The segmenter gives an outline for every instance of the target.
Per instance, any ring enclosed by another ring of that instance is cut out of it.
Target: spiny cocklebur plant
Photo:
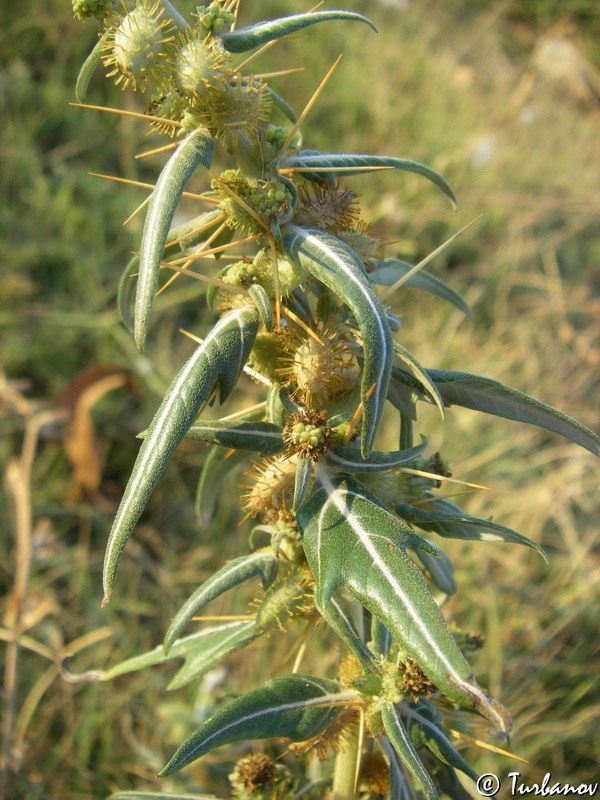
[[[540,545],[499,523],[472,517],[437,490],[453,479],[443,458],[413,436],[418,402],[435,404],[443,421],[446,408],[455,405],[548,428],[598,455],[600,437],[568,416],[506,385],[474,374],[425,367],[401,345],[399,320],[385,302],[402,285],[420,286],[470,313],[462,298],[427,271],[383,254],[386,246],[363,219],[351,176],[381,169],[408,170],[430,181],[454,204],[451,186],[432,169],[402,157],[322,152],[304,147],[300,127],[323,83],[300,116],[250,66],[268,47],[314,24],[336,20],[375,26],[360,13],[320,9],[236,28],[238,2],[229,0],[198,7],[188,22],[167,0],[111,1],[74,0],[75,14],[102,19],[99,41],[83,67],[76,89],[82,105],[92,71],[101,66],[119,86],[136,91],[147,105],[140,117],[173,140],[162,150],[172,151],[149,196],[140,248],[123,273],[118,296],[122,317],[143,350],[156,295],[182,274],[207,282],[207,306],[217,320],[173,381],[146,432],[109,537],[105,560],[103,606],[110,601],[122,552],[162,472],[184,437],[209,448],[197,493],[198,514],[205,523],[212,517],[216,491],[229,471],[243,470],[241,504],[245,516],[254,520],[248,547],[197,588],[174,618],[160,647],[117,665],[102,675],[106,679],[169,660],[184,659],[169,688],[181,687],[207,673],[229,655],[262,637],[267,649],[276,633],[296,624],[311,630],[324,620],[346,651],[336,675],[304,674],[296,666],[224,704],[181,744],[159,775],[168,776],[216,748],[235,742],[275,737],[291,740],[291,752],[335,759],[329,781],[335,800],[363,796],[464,798],[461,781],[478,777],[454,746],[443,719],[458,708],[483,714],[501,739],[511,730],[510,713],[477,682],[465,654],[480,644],[477,636],[449,628],[436,600],[456,590],[451,561],[429,536],[525,545],[544,555]],[[256,752],[236,763],[230,777],[237,797],[319,797],[330,788]],[[257,576],[263,584],[249,614],[183,635],[190,622],[216,597]],[[244,373],[256,381],[264,399],[219,419],[202,418],[203,410],[226,402]],[[204,210],[190,220],[172,224],[191,177],[197,173],[205,191],[191,195]],[[398,450],[375,449],[385,407],[398,416]],[[218,175],[210,170],[217,146],[228,167]]]

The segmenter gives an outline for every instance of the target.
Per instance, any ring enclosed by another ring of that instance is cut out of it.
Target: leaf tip
[[[105,592],[104,596],[101,603],[101,608],[105,608],[111,600],[112,594],[113,593]]]

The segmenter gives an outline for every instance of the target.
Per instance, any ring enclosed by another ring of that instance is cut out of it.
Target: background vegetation
[[[245,654],[194,686],[167,694],[169,666],[106,683],[72,683],[59,676],[62,658],[71,653],[66,673],[98,669],[160,643],[171,616],[195,584],[237,550],[245,531],[223,503],[215,527],[198,529],[193,492],[205,453],[199,446],[184,445],[155,492],[123,562],[119,592],[100,613],[100,568],[108,527],[138,446],[134,435],[145,427],[165,386],[191,345],[177,330],[192,326],[205,305],[198,288],[180,281],[163,297],[147,356],[139,356],[115,309],[116,282],[140,234],[140,216],[123,228],[122,222],[144,198],[144,191],[91,177],[90,170],[153,183],[162,162],[160,156],[134,160],[133,155],[152,146],[142,122],[69,106],[79,65],[95,40],[95,29],[71,19],[70,2],[25,0],[0,9],[1,235],[0,323],[2,338],[0,458],[5,466],[0,518],[6,521],[0,543],[5,684],[4,753],[18,773],[9,780],[11,798],[103,798],[110,790],[150,786],[168,754],[224,694],[265,679]],[[470,370],[512,384],[600,429],[600,256],[598,175],[600,170],[598,40],[600,13],[594,0],[500,2],[348,0],[344,5],[372,16],[381,34],[338,25],[277,46],[260,63],[261,71],[303,65],[305,72],[272,80],[301,108],[341,49],[346,56],[304,128],[308,146],[406,156],[434,166],[451,182],[460,200],[457,215],[418,177],[382,175],[363,184],[372,222],[381,238],[398,239],[396,255],[417,261],[477,214],[484,217],[430,268],[462,292],[476,312],[472,320],[415,290],[404,290],[397,303],[403,320],[402,341],[427,366]],[[468,497],[466,508],[522,531],[548,549],[551,565],[510,546],[443,543],[457,565],[459,593],[446,610],[463,628],[484,632],[488,643],[475,662],[478,676],[516,715],[512,751],[530,762],[523,765],[463,741],[476,768],[505,775],[516,768],[531,782],[551,770],[556,779],[577,783],[597,777],[600,660],[597,611],[600,564],[597,529],[598,467],[590,454],[543,432],[454,408],[443,432],[433,413],[427,423],[434,447],[453,463],[456,476],[494,488]],[[213,759],[194,766],[168,785],[223,792],[228,767]],[[97,74],[89,94],[89,102],[117,106],[117,90]],[[336,644],[317,649],[313,656],[324,667],[338,657]],[[259,15],[281,13],[281,2],[260,2]],[[21,613],[15,616],[15,584],[25,594]],[[489,741],[484,725],[475,722],[470,735]],[[248,22],[257,16],[249,1],[241,11]]]

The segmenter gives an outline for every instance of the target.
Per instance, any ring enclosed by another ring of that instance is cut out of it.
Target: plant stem
[[[335,762],[332,792],[332,800],[354,800],[357,796],[355,789],[355,784],[357,760],[360,756],[359,749],[359,725],[354,725],[347,728],[347,734],[344,739],[342,748],[336,756]]]

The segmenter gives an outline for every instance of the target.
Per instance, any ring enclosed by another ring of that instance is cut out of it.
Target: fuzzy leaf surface
[[[79,103],[84,103],[87,95],[87,90],[92,76],[96,69],[99,65],[101,60],[101,54],[106,45],[107,37],[105,33],[99,39],[83,64],[78,75],[75,88],[75,92],[76,98]]]
[[[277,454],[286,448],[283,439],[283,429],[279,426],[268,422],[231,420],[222,421],[198,420],[190,428],[186,434],[186,438],[211,444],[217,444],[224,447],[269,455]]]
[[[544,428],[559,434],[583,447],[595,455],[600,455],[600,436],[569,416],[542,402],[518,390],[494,380],[465,372],[428,369],[429,377],[435,384],[446,406],[456,405],[506,418],[531,424]]]
[[[121,318],[128,329],[133,333],[134,327],[134,316],[132,312],[137,291],[137,274],[139,270],[139,255],[134,255],[121,275],[118,288],[117,301]],[[218,210],[204,213],[170,230],[166,240],[166,245],[181,239],[180,248],[184,250],[185,236],[191,243],[196,244],[208,238],[213,229],[209,228],[194,236],[195,232],[200,228],[204,228],[213,219],[218,219],[222,217],[222,213]]]
[[[376,31],[375,27],[369,19],[361,14],[340,10],[332,10],[297,14],[261,22],[229,32],[222,33],[220,37],[225,49],[233,53],[242,53],[263,45],[269,42],[294,33],[307,27],[325,21],[336,20],[357,21],[365,23]]]
[[[150,199],[144,225],[140,250],[139,274],[136,294],[134,331],[137,347],[143,352],[149,320],[158,282],[159,271],[164,249],[173,217],[186,185],[196,168],[201,165],[210,167],[214,150],[214,141],[210,133],[204,129],[196,129],[185,138],[173,153],[159,176]]]
[[[141,670],[151,666],[183,658],[187,662],[198,662],[195,677],[198,677],[227,655],[252,640],[256,634],[254,620],[243,620],[224,623],[210,627],[174,642],[168,654],[166,655],[162,644],[152,650],[133,657],[117,664],[105,673],[104,680],[110,680],[121,675]],[[198,661],[199,656],[202,660],[202,667]]]
[[[448,628],[440,610],[430,594],[423,574],[405,552],[406,546],[415,545],[427,550],[427,542],[380,506],[377,500],[355,479],[345,475],[331,476],[320,469],[316,488],[297,512],[297,521],[302,534],[305,553],[316,583],[316,597],[319,607],[325,607],[338,587],[344,586],[386,626],[407,655],[415,659],[421,668],[442,692],[461,705],[476,709],[493,722],[503,732],[510,730],[510,716],[476,682],[469,666]]]
[[[192,618],[200,612],[208,603],[237,585],[258,575],[261,576],[263,589],[267,588],[276,577],[278,561],[270,547],[268,550],[255,552],[238,558],[226,564],[202,584],[188,599],[177,613],[168,629],[164,642],[165,655],[169,653],[176,640]]]
[[[437,721],[434,708],[430,708],[428,704],[420,702],[418,705],[402,703],[399,707],[402,718],[408,723],[408,728],[411,734],[413,726],[418,729],[418,738],[442,761],[448,765],[463,772],[476,782],[479,776],[464,760],[452,743],[441,724]]]
[[[415,795],[414,788],[408,784],[408,779],[401,765],[397,754],[392,744],[386,736],[382,736],[378,738],[378,742],[384,753],[388,762],[390,774],[390,785],[389,800],[414,800]]]
[[[434,546],[436,555],[417,547],[413,548],[418,559],[428,572],[431,579],[438,589],[442,592],[448,595],[455,594],[457,590],[452,561],[442,550]],[[430,546],[433,544],[428,542]]]
[[[372,451],[366,459],[361,458],[359,450],[355,447],[349,446],[337,446],[329,449],[325,456],[326,463],[341,471],[361,474],[385,471],[408,463],[421,455],[427,446],[426,440],[421,444],[406,450],[391,451],[387,452]]]
[[[445,179],[434,170],[420,163],[407,159],[365,154],[330,154],[308,155],[301,154],[283,158],[280,163],[280,168],[313,169],[324,169],[331,170],[335,179],[338,175],[335,170],[344,169],[339,173],[340,177],[346,177],[357,174],[362,174],[371,170],[379,170],[383,167],[403,170],[418,174],[432,182],[449,198],[453,206],[457,205],[456,197],[452,189]]]
[[[341,703],[355,694],[343,691],[337,682],[296,673],[277,677],[267,681],[265,685],[240,696],[218,711],[185,740],[160,774],[161,777],[173,773],[217,747],[233,742],[274,737],[286,737],[294,741],[303,741],[321,732],[341,710],[341,706],[331,705]]]
[[[541,546],[527,537],[507,527],[491,521],[470,516],[449,500],[431,498],[432,509],[399,502],[395,503],[395,510],[400,517],[426,531],[432,531],[443,537],[476,541],[510,542],[524,545],[535,550],[547,561],[546,553]]]
[[[195,506],[198,519],[201,525],[206,525],[212,520],[217,505],[217,501],[225,479],[229,473],[248,462],[249,452],[242,450],[230,450],[216,444],[210,451],[205,461],[197,486],[195,500]]]
[[[109,601],[123,549],[154,487],[176,448],[194,421],[201,407],[211,396],[218,384],[221,404],[227,398],[234,388],[251,350],[259,325],[258,311],[249,307],[232,311],[220,320],[193,354],[171,384],[147,432],[139,452],[112,527],[105,556],[103,578],[105,595],[104,604]]]
[[[352,249],[332,235],[316,229],[288,226],[284,233],[282,241],[284,252],[294,261],[313,275],[341,298],[352,311],[358,323],[363,341],[364,366],[361,384],[361,395],[363,410],[361,453],[365,457],[369,454],[382,416],[388,389],[393,360],[394,344],[384,311],[364,272],[362,264]]]
[[[328,604],[317,608],[329,625],[358,659],[365,671],[375,673],[379,672],[379,666],[373,654],[361,639],[351,614],[345,603],[338,597],[332,597]]]
[[[459,294],[444,282],[424,269],[421,269],[406,281],[406,285],[425,290],[449,302],[459,309],[468,316],[472,316],[472,310]],[[390,258],[377,263],[376,269],[368,275],[373,284],[388,286],[395,284],[398,280],[412,270],[414,265],[395,258]]]
[[[444,401],[434,382],[429,377],[428,372],[408,350],[397,342],[394,342],[394,348],[396,356],[402,361],[411,374],[421,385],[427,395],[436,404],[443,420],[445,418],[444,407]]]
[[[439,800],[439,795],[431,778],[419,756],[403,723],[396,708],[393,704],[386,704],[381,712],[384,729],[398,756],[416,781],[419,788],[426,800]]]

